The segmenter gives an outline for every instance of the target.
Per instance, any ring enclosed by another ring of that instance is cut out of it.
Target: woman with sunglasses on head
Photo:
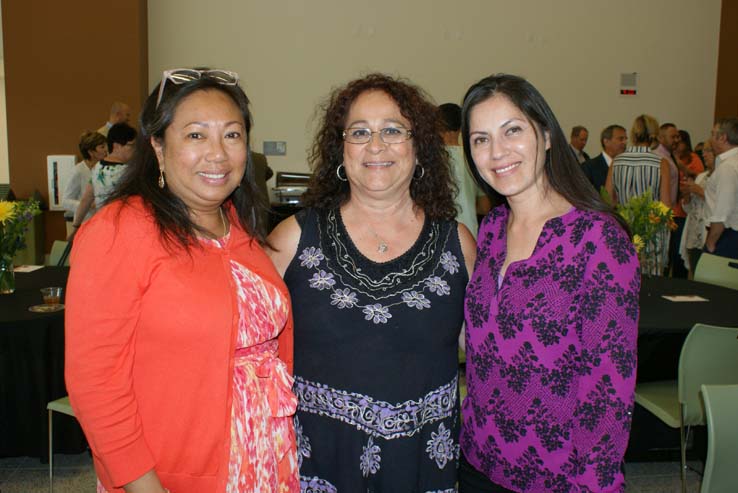
[[[134,157],[107,205],[79,230],[74,243],[68,288],[66,322],[66,375],[71,404],[89,440],[99,481],[98,492],[194,493],[223,492],[299,492],[293,424],[296,399],[291,391],[292,325],[288,291],[262,247],[264,241],[258,192],[248,176],[251,118],[246,97],[234,72],[182,69],[165,72],[159,87],[146,100],[140,120],[142,137]],[[87,302],[102,295],[106,300],[91,308]]]
[[[492,75],[470,87],[463,103],[462,132],[465,154],[473,175],[487,194],[503,204],[493,209],[479,227],[476,267],[467,288],[465,304],[468,396],[462,405],[460,492],[554,492],[585,491],[612,492],[624,490],[623,463],[634,402],[638,308],[640,277],[637,257],[624,222],[594,191],[568,147],[567,140],[545,99],[528,81],[513,75]]]
[[[462,321],[463,294],[474,259],[474,238],[465,226],[457,224],[449,159],[442,140],[440,114],[420,89],[404,81],[380,74],[370,74],[335,90],[327,103],[310,157],[314,172],[304,200],[308,208],[281,223],[269,237],[272,258],[291,292],[295,313],[295,392],[299,398],[296,423],[301,482],[304,491],[375,492],[455,491],[458,450],[458,337]]]

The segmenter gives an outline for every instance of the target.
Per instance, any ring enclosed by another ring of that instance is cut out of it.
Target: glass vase
[[[12,261],[9,261],[0,259],[0,294],[12,294],[15,290],[15,278]]]
[[[645,243],[644,247],[639,254],[639,258],[641,266],[641,271],[642,275],[653,276],[663,276],[666,263],[664,248],[666,244],[662,238],[658,236]]]

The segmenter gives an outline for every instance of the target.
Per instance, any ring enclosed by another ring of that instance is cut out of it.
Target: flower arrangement
[[[629,225],[633,234],[633,242],[640,259],[643,273],[655,275],[663,275],[668,246],[668,231],[676,229],[677,226],[673,218],[673,211],[661,201],[653,200],[652,192],[648,191],[641,195],[631,198],[626,204],[617,206],[617,211],[626,221]]]
[[[33,217],[40,213],[39,203],[33,199],[26,201],[0,201],[0,293],[10,293],[14,292],[13,258],[17,251],[25,247],[25,234]]]

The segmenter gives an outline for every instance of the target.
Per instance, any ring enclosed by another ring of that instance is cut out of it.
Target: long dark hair
[[[373,91],[381,91],[388,95],[398,106],[402,115],[409,120],[413,134],[411,141],[418,161],[425,169],[422,178],[414,178],[410,185],[410,193],[415,205],[422,209],[430,219],[452,219],[457,215],[454,197],[456,187],[451,174],[449,158],[441,136],[442,124],[439,111],[422,89],[404,80],[377,73],[372,73],[334,90],[324,106],[321,121],[308,159],[314,171],[307,191],[303,198],[305,204],[312,207],[327,209],[340,206],[348,200],[351,191],[348,183],[338,179],[336,170],[343,161],[344,140],[342,135],[351,106],[362,93]]]
[[[465,95],[462,111],[462,132],[464,152],[470,170],[477,183],[494,203],[507,203],[506,198],[494,190],[479,174],[471,152],[469,122],[471,112],[475,106],[497,95],[502,95],[512,102],[525,116],[540,135],[549,134],[550,147],[545,154],[544,172],[548,185],[574,206],[583,210],[603,212],[613,217],[630,236],[630,230],[624,219],[608,204],[600,197],[583,172],[570,149],[566,138],[553,112],[543,97],[534,86],[522,77],[506,74],[496,74],[487,77],[472,85]]]
[[[166,130],[169,126],[180,103],[196,91],[219,91],[229,96],[238,107],[244,120],[248,150],[252,123],[248,98],[239,85],[224,85],[206,77],[182,84],[166,82],[161,100],[157,108],[158,84],[146,100],[140,118],[141,138],[138,139],[135,153],[117,187],[109,198],[108,202],[118,199],[125,201],[132,197],[141,197],[152,212],[163,242],[167,246],[180,246],[186,249],[199,244],[196,234],[206,232],[191,220],[188,206],[167,187],[161,188],[157,185],[159,174],[159,164],[150,141],[152,137],[164,142]],[[267,208],[253,181],[253,167],[250,150],[247,156],[246,170],[240,184],[224,202],[232,204],[241,227],[261,244],[265,244],[265,226],[261,215],[257,211]]]

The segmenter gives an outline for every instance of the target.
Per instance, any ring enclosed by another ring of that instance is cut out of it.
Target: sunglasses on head
[[[204,70],[181,68],[177,69],[167,70],[163,72],[156,104],[157,109],[162,98],[165,85],[168,80],[172,83],[178,85],[201,79],[209,79],[223,85],[235,85],[239,82],[239,77],[237,73],[220,69]]]

